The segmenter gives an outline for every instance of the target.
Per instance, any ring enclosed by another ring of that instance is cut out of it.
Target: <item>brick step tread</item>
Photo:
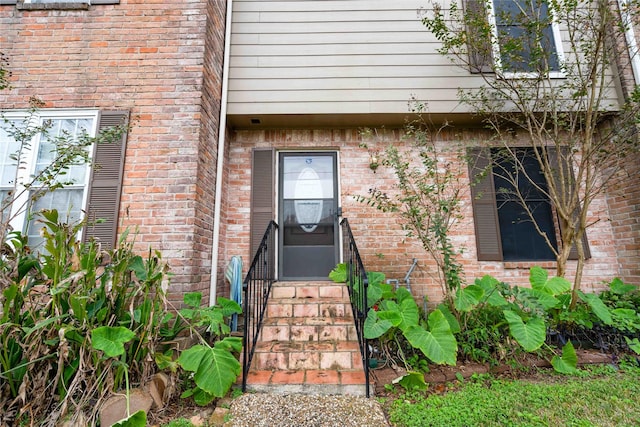
[[[311,384],[332,384],[355,385],[365,385],[365,375],[363,369],[339,370],[321,370],[286,370],[282,371],[262,370],[250,371],[247,378],[247,383],[254,385],[260,384],[264,385],[269,384],[298,384],[302,385]]]
[[[359,352],[359,344],[357,340],[349,341],[339,341],[325,340],[316,342],[302,341],[259,341],[256,345],[255,352],[269,352],[273,353],[282,352],[346,352]]]
[[[349,302],[323,301],[318,300],[314,301],[295,299],[288,299],[286,300],[273,300],[268,303],[266,309],[266,318],[283,317],[289,318],[294,317],[330,317],[334,318],[345,317],[351,318],[353,316],[351,307]]]
[[[322,316],[304,317],[275,317],[265,318],[263,322],[263,326],[314,326],[337,325],[346,325],[350,326],[354,324],[353,316],[344,314],[346,315],[343,317],[326,317]]]
[[[362,369],[363,365],[361,356],[357,342],[324,342],[316,344],[312,343],[280,342],[273,342],[269,343],[258,343],[252,362],[252,368],[258,370],[290,370],[313,369],[332,369],[336,370],[353,369]]]
[[[337,323],[339,324],[306,325],[291,325],[287,324],[277,325],[264,325],[260,334],[259,341],[268,342],[278,341],[309,342],[316,343],[324,341],[352,341],[357,340],[357,333],[355,327],[352,323]]]
[[[324,298],[304,297],[281,297],[279,298],[272,295],[269,299],[267,303],[268,305],[281,304],[350,304],[349,298],[328,297]]]

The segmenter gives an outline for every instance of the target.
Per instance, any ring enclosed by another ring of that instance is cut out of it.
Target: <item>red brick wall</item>
[[[9,109],[26,107],[30,96],[37,96],[46,102],[46,108],[78,108],[129,109],[133,120],[133,128],[128,136],[121,209],[121,232],[126,226],[138,230],[137,247],[143,253],[150,246],[161,251],[175,274],[171,291],[173,299],[181,301],[183,292],[195,290],[209,291],[213,206],[224,25],[225,1],[122,0],[119,5],[91,6],[85,11],[56,10],[38,11],[17,10],[15,6],[0,6],[0,49],[9,57],[13,89],[0,93],[0,107]]]
[[[339,129],[335,130],[285,130],[237,131],[230,144],[230,154],[228,166],[229,181],[228,186],[229,198],[233,201],[228,207],[227,243],[229,248],[227,255],[241,255],[246,265],[249,254],[249,231],[250,163],[251,149],[255,147],[273,147],[280,150],[323,149],[339,151],[341,198],[344,216],[349,219],[361,254],[368,270],[383,271],[388,278],[402,279],[414,258],[418,258],[418,267],[411,276],[413,293],[418,297],[427,296],[430,301],[440,300],[442,293],[433,262],[414,239],[406,238],[393,214],[383,213],[355,200],[354,196],[367,194],[373,186],[387,191],[393,188],[394,180],[390,172],[381,166],[375,173],[369,169],[369,154],[366,149],[358,147],[361,139],[357,129]],[[464,184],[462,218],[451,234],[455,246],[466,248],[461,258],[468,283],[485,274],[490,274],[513,285],[528,285],[528,270],[534,263],[477,262],[470,193]],[[588,232],[592,259],[586,262],[583,290],[602,289],[603,283],[618,274],[616,252],[605,199],[601,198],[594,202],[589,213],[591,220],[599,220]],[[377,138],[366,141],[370,151],[383,150],[390,143],[400,147],[404,146],[398,130],[388,130],[378,134]],[[452,148],[456,144],[471,144],[479,139],[478,132],[457,131],[442,135],[442,143]],[[468,182],[467,165],[451,152],[449,160],[458,164],[462,183]],[[546,263],[545,267],[554,275],[554,263]],[[575,267],[575,262],[570,262],[569,271]]]

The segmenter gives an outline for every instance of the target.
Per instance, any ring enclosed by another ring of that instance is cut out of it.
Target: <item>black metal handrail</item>
[[[349,293],[351,306],[353,311],[355,326],[363,364],[366,384],[366,396],[370,398],[369,361],[368,341],[364,335],[364,324],[368,310],[367,300],[368,280],[367,274],[357,248],[348,220],[345,217],[341,222],[343,234],[343,260],[346,266],[347,277],[346,281]]]
[[[261,329],[266,308],[272,285],[275,280],[275,237],[278,226],[275,221],[271,221],[268,225],[243,283],[243,304],[244,326],[243,349],[243,369],[242,390],[246,392],[247,378]]]

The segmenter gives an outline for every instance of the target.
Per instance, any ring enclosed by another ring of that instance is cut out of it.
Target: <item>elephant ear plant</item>
[[[218,396],[229,387],[238,374],[236,355],[239,350],[237,340],[226,337],[226,314],[239,311],[237,304],[223,301],[222,306],[199,308],[200,299],[192,294],[184,298],[193,304],[180,312],[169,308],[164,292],[171,276],[158,251],[149,250],[144,258],[133,251],[134,242],[125,231],[113,251],[102,251],[96,242],[81,243],[76,239],[82,224],[65,224],[55,211],[43,211],[38,221],[45,242],[40,252],[30,247],[26,235],[13,231],[2,245],[0,263],[0,425],[56,425],[64,419],[83,425],[95,425],[101,404],[112,393],[143,385],[155,372],[162,370],[176,377],[182,372],[193,374],[197,386],[209,397]],[[214,345],[198,334],[198,345],[179,353],[171,350],[177,335],[188,331],[198,332],[193,325],[211,329]],[[132,414],[130,422],[122,425],[144,425],[142,414]],[[200,382],[206,368],[209,372],[208,382]]]

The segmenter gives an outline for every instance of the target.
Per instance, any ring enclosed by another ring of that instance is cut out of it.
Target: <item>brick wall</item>
[[[90,108],[130,110],[134,126],[128,136],[121,209],[121,232],[126,226],[138,230],[137,247],[143,253],[150,247],[160,250],[174,273],[171,298],[181,301],[183,292],[197,290],[208,292],[211,255],[212,220],[223,42],[225,1],[122,0],[119,5],[90,6],[88,10],[19,10],[14,6],[0,6],[0,49],[9,57],[13,89],[0,93],[0,106],[9,109],[28,107],[28,98],[35,95],[45,101],[47,108]]]
[[[228,207],[227,246],[234,249],[226,255],[241,255],[246,262],[249,256],[249,210],[251,149],[255,147],[273,147],[280,150],[326,149],[339,151],[341,198],[344,216],[348,218],[367,269],[385,272],[387,278],[402,279],[409,268],[413,258],[418,258],[418,267],[411,276],[414,295],[421,297],[426,295],[430,301],[440,301],[442,294],[434,263],[426,254],[418,242],[405,236],[393,214],[384,213],[355,200],[355,195],[366,195],[371,187],[392,190],[395,181],[390,172],[381,166],[375,173],[369,168],[369,151],[358,146],[362,140],[358,130],[352,129],[320,130],[287,130],[237,131],[230,144],[228,193],[231,202]],[[451,233],[454,244],[465,249],[461,258],[468,283],[487,273],[513,285],[528,285],[528,270],[534,263],[477,262],[470,193],[464,184],[462,219]],[[593,204],[588,216],[597,223],[588,232],[590,247],[593,257],[586,263],[583,281],[583,290],[602,289],[603,283],[618,274],[616,252],[605,198],[599,198]],[[390,142],[399,147],[404,147],[399,130],[387,130],[366,141],[370,151],[383,150]],[[464,130],[441,134],[442,146],[471,145],[481,137],[477,131],[469,132]],[[448,152],[449,160],[458,164],[462,183],[468,182],[467,166],[453,151]],[[551,261],[543,265],[553,274],[555,266]],[[569,280],[576,262],[569,262]]]

